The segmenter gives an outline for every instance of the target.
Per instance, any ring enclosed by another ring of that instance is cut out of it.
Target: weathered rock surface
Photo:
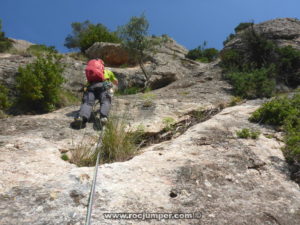
[[[273,134],[272,130],[248,122],[248,116],[262,103],[258,101],[250,101],[241,105],[227,108],[209,120],[191,127],[186,133],[170,141],[154,145],[145,149],[130,161],[101,165],[99,169],[92,220],[94,224],[208,224],[282,224],[286,225],[297,224],[300,219],[300,193],[299,186],[290,180],[287,167],[280,149],[283,143],[275,139],[268,139],[264,135]],[[92,129],[71,131],[68,126],[74,108],[66,108],[46,115],[22,116],[1,120],[0,139],[1,168],[0,185],[0,224],[79,224],[84,224],[86,209],[93,172],[93,168],[79,168],[61,160],[59,151],[81,142],[84,135],[88,136],[92,134]],[[117,213],[120,212],[185,213],[202,212],[202,219],[170,220],[118,220],[104,219],[104,213]],[[262,134],[257,140],[245,140],[236,138],[235,132],[246,127],[260,130]]]
[[[300,20],[299,20],[295,18],[278,18],[280,19],[275,19],[254,25],[254,29],[257,33],[261,34],[267,38],[274,41],[281,47],[289,45],[296,49],[300,50]],[[228,48],[239,48],[242,44],[238,33],[237,37],[232,40],[226,44],[225,49]]]
[[[145,67],[151,77],[149,84],[151,88],[156,89],[166,86],[177,80],[184,79],[188,80],[202,72],[207,68],[206,64],[196,62],[186,59],[187,50],[172,39],[168,39],[168,41],[158,48],[153,56],[152,60],[145,63]],[[0,81],[13,90],[15,86],[15,80],[19,66],[23,66],[34,61],[35,57],[27,57],[18,55],[4,54],[0,54]],[[66,66],[63,75],[67,81],[64,85],[65,88],[79,95],[83,85],[86,81],[84,72],[85,62],[83,62],[66,56],[61,60]],[[119,87],[121,90],[131,86],[144,87],[146,79],[141,69],[137,66],[133,67],[122,68],[114,67],[110,68],[117,76],[120,81]],[[98,43],[102,46],[99,53],[103,54],[109,52],[108,56],[102,55],[104,56],[118,61],[122,56],[120,48],[115,46],[117,44],[105,43]],[[89,50],[92,52],[98,52],[98,46],[96,42],[94,49]]]
[[[16,39],[10,38],[13,42],[13,48],[18,51],[23,52],[21,51],[26,51],[31,45],[35,45],[33,43],[23,40]]]
[[[221,69],[213,63],[205,66],[194,75],[188,74],[186,78],[178,80],[163,88],[155,90],[145,94],[141,93],[135,95],[119,96],[115,101],[115,109],[119,112],[128,112],[128,118],[131,123],[132,127],[137,127],[141,125],[149,132],[157,132],[164,128],[164,120],[167,118],[173,118],[176,122],[187,118],[189,112],[196,111],[201,111],[215,108],[222,107],[230,102],[232,97],[229,92],[231,87],[230,85],[221,79]]]

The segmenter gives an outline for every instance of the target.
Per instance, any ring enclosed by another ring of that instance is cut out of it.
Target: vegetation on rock
[[[152,38],[148,36],[149,23],[144,14],[139,17],[131,17],[130,21],[126,24],[118,28],[118,34],[122,41],[124,48],[128,50],[130,54],[139,64],[146,78],[146,82],[145,86],[148,87],[150,76],[145,67],[144,66],[144,61],[148,58],[147,52],[153,52],[156,46],[165,41],[165,36]]]
[[[3,85],[0,84],[0,110],[5,110],[9,108],[11,104],[11,103],[8,96],[8,90],[9,92],[8,88],[7,88]]]
[[[12,41],[8,39],[5,35],[5,34],[2,30],[2,22],[0,19],[0,52],[4,52],[8,50],[12,47]]]
[[[275,126],[280,127],[284,130],[285,134],[285,143],[286,145],[283,151],[286,157],[289,162],[300,162],[300,92],[291,97],[286,96],[282,97],[278,97],[266,103],[260,108],[253,113],[249,120],[253,122],[257,122],[261,123]]]
[[[25,110],[37,112],[48,112],[53,110],[57,108],[60,102],[59,95],[61,91],[61,86],[65,79],[61,76],[64,69],[60,61],[61,57],[54,54],[50,54],[44,57],[40,56],[38,57],[35,62],[26,65],[26,67],[19,67],[19,73],[16,80],[16,85],[18,93],[18,104],[22,106]]]
[[[68,35],[65,40],[65,46],[70,49],[80,49],[80,51],[84,53],[86,49],[87,49],[92,46],[95,42],[103,42],[120,43],[120,39],[118,37],[115,32],[110,32],[107,27],[106,28],[103,24],[97,23],[99,24],[93,24],[89,21],[88,20],[81,23],[82,22],[75,22],[71,24],[72,30],[72,34]]]
[[[288,86],[295,87],[300,84],[300,78],[299,74],[300,66],[300,51],[295,49],[290,46],[283,47],[279,47],[272,41],[255,31],[253,26],[251,26],[240,35],[242,45],[240,48],[232,49],[226,49],[221,52],[221,64],[225,73],[225,77],[233,86],[235,95],[245,98],[251,99],[259,97],[271,97],[275,92],[275,87],[276,83],[283,83]]]
[[[31,55],[38,56],[48,54],[54,54],[59,52],[55,49],[55,47],[53,46],[49,46],[49,47],[45,45],[41,44],[37,44],[39,45],[31,45],[26,51],[27,53]]]
[[[190,50],[186,56],[186,57],[190,59],[195,60],[202,62],[210,62],[216,59],[218,56],[219,51],[217,49],[213,48],[205,48],[207,44],[205,41],[203,44],[194,49]]]

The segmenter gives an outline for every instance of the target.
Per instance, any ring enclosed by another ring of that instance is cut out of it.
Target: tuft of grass
[[[174,129],[174,126],[176,122],[174,118],[170,117],[165,117],[164,119],[163,117],[164,130],[166,131],[170,131]]]
[[[240,103],[242,103],[243,99],[242,98],[238,96],[234,96],[233,98],[232,96],[231,102],[230,100],[229,106],[235,106],[239,104]]]
[[[109,163],[117,161],[124,161],[129,159],[135,155],[137,151],[136,139],[138,138],[139,134],[127,130],[127,126],[126,119],[122,116],[118,116],[113,115],[109,119],[105,127],[104,132],[102,138],[102,143],[101,148],[96,151],[100,151],[100,161],[103,163]]]
[[[103,130],[101,142],[100,147],[96,148],[97,147],[98,137],[93,137],[83,142],[78,146],[71,151],[72,156],[70,162],[75,164],[79,166],[95,166],[97,155],[100,151],[100,163],[110,163],[118,161],[125,161],[133,157],[137,152],[140,144],[143,140],[144,130],[140,129],[136,131],[128,131],[127,129],[128,125],[124,116],[111,115],[108,121]]]
[[[96,161],[96,150],[95,148],[97,144],[97,137],[89,137],[85,139],[78,145],[73,149],[71,150],[71,154],[70,163],[73,163],[77,165],[78,166],[94,166]]]

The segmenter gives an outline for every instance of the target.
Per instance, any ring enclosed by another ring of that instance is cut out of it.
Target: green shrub
[[[270,97],[275,91],[275,86],[276,82],[284,83],[291,87],[297,87],[300,83],[300,51],[288,46],[280,48],[274,42],[259,34],[253,28],[252,24],[241,25],[241,27],[248,26],[248,27],[240,36],[242,44],[239,49],[226,49],[221,52],[221,65],[223,68],[225,73],[230,73],[225,76],[230,80],[234,88],[234,93],[245,98]],[[261,82],[261,84],[254,84],[257,82]],[[269,72],[267,68],[272,68]],[[250,95],[249,92],[253,92]]]
[[[254,25],[254,23],[252,22],[244,22],[240,23],[237,27],[235,27],[234,31],[235,29],[235,33],[237,33],[250,27]]]
[[[247,128],[243,128],[242,130],[236,132],[237,136],[240,138],[246,139],[250,138],[253,139],[257,139],[259,137],[260,133],[259,131],[254,131]]]
[[[298,93],[291,97],[282,97],[276,98],[265,104],[260,108],[253,113],[249,120],[253,122],[258,122],[271,125],[279,126],[283,127],[285,134],[284,140],[286,145],[283,151],[288,161],[293,161],[300,162],[300,94]]]
[[[290,46],[286,46],[281,48],[277,48],[276,51],[278,55],[278,59],[277,63],[278,71],[279,76],[276,78],[280,81],[288,85],[288,86],[297,87],[300,83],[300,71],[299,73],[300,65],[300,51],[295,49]]]
[[[240,138],[242,138],[246,139],[250,137],[250,130],[246,128],[245,128],[241,130],[236,132],[237,136]]]
[[[264,68],[262,69],[257,69],[250,72],[232,72],[230,73],[226,76],[232,85],[234,89],[234,94],[243,98],[254,99],[252,98],[263,97],[271,97],[274,91],[275,87],[275,81],[273,77],[273,68],[269,68],[269,69]]]
[[[64,154],[61,155],[61,159],[65,161],[68,161],[69,159],[68,155],[64,153]]]
[[[296,110],[294,105],[293,105],[291,100],[287,97],[278,97],[280,98],[276,98],[271,101],[266,103],[260,108],[253,113],[249,119],[252,122],[258,122],[270,125],[280,126],[284,125],[285,121],[289,116],[294,114]]]
[[[120,43],[120,39],[117,36],[115,32],[110,32],[104,25],[100,24],[92,24],[88,21],[86,21],[82,23],[78,22],[72,23],[72,34],[67,36],[65,40],[65,44],[64,45],[68,48],[72,49],[70,48],[80,49],[83,53],[96,42],[103,42]]]
[[[37,56],[46,54],[57,53],[57,51],[54,46],[49,46],[49,47],[45,45],[32,45],[27,49],[27,53],[29,53],[29,54]]]
[[[220,53],[221,63],[222,68],[226,71],[224,72],[231,71],[242,71],[243,69],[242,57],[242,53],[240,51],[233,49],[227,49],[229,50],[225,50]]]
[[[213,48],[205,48],[206,44],[206,42],[203,43],[203,44],[194,49],[190,50],[186,56],[186,57],[190,59],[195,60],[202,62],[210,62],[214,60],[218,57],[219,52],[217,49]]]
[[[8,89],[4,86],[0,84],[0,110],[4,110],[8,109],[11,105],[11,103],[8,96]]]
[[[59,99],[60,87],[64,81],[64,78],[62,77],[63,67],[59,62],[60,58],[58,55],[51,54],[44,57],[38,57],[35,62],[19,68],[19,73],[16,80],[16,86],[19,94],[18,97],[18,102],[24,109],[28,111],[41,112],[48,112],[53,110],[57,107],[59,103]]]
[[[4,52],[8,50],[12,47],[12,41],[6,37],[5,38],[5,34],[6,33],[2,32],[2,22],[0,19],[0,52]]]
[[[230,41],[236,37],[236,33],[237,33],[250,27],[254,25],[254,23],[252,22],[248,22],[244,23],[245,22],[241,23],[237,26],[236,26],[234,30],[235,30],[235,34],[232,34],[232,33],[227,37],[225,41],[223,41],[223,44],[224,46]]]

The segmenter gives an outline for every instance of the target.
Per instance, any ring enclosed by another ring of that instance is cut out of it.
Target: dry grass
[[[140,131],[131,132],[127,130],[128,125],[124,116],[118,116],[112,115],[109,119],[102,134],[102,140],[97,149],[97,144],[99,137],[85,138],[86,140],[74,148],[71,152],[72,157],[70,158],[70,162],[75,164],[79,166],[93,166],[95,165],[98,152],[100,151],[100,163],[110,163],[118,161],[125,161],[133,157],[137,153],[138,149],[138,145],[143,134],[144,133]]]

